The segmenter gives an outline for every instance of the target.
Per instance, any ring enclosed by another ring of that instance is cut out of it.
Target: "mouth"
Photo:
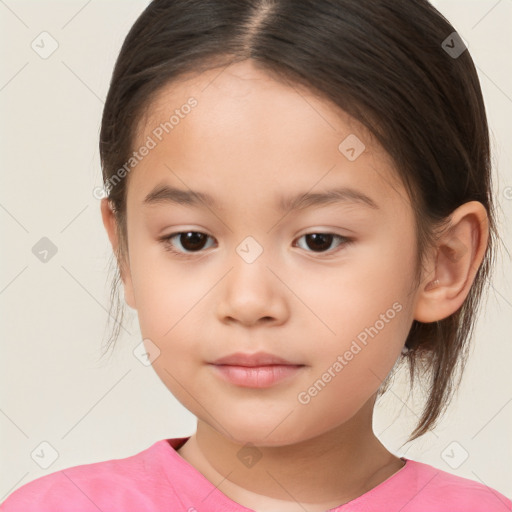
[[[230,383],[241,387],[260,388],[267,388],[289,379],[298,374],[306,365],[293,362],[272,354],[261,352],[251,354],[243,353],[232,354],[217,360],[210,364],[217,376]]]
[[[218,376],[232,384],[243,387],[256,388],[267,388],[297,375],[306,365],[278,365],[256,366],[215,365],[211,365]]]

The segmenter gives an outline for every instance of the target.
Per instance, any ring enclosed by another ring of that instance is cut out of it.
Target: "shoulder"
[[[154,475],[155,453],[162,448],[163,441],[159,441],[140,453],[128,457],[75,466],[48,474],[26,483],[10,494],[0,506],[0,512],[58,512],[62,511],[85,512],[96,512],[100,510],[133,510],[133,506],[144,507],[147,498],[142,491],[146,483]]]
[[[410,500],[403,512],[460,512],[512,512],[512,501],[501,493],[481,482],[452,474],[421,462],[409,460],[410,466],[406,485],[410,485]]]

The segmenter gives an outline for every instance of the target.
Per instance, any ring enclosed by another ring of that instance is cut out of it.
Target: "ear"
[[[486,250],[489,236],[487,211],[481,202],[471,201],[462,205],[454,211],[450,217],[450,224],[438,241],[428,265],[429,271],[423,276],[417,297],[414,315],[415,320],[426,323],[442,320],[458,310],[462,305],[468,294]]]
[[[104,226],[106,230],[115,255],[117,255],[117,250],[119,246],[118,224],[110,202],[108,198],[103,198],[101,201],[101,213]],[[130,268],[128,258],[126,258],[126,261],[119,261],[117,262],[119,266],[124,289],[125,301],[131,308],[136,309]]]

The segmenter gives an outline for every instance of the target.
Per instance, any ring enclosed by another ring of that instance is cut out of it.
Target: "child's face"
[[[126,301],[137,310],[142,334],[161,350],[153,365],[161,380],[188,410],[220,432],[242,442],[266,445],[290,444],[319,435],[342,425],[373,397],[399,355],[414,317],[415,294],[411,289],[416,253],[413,213],[403,185],[397,182],[389,157],[373,143],[360,125],[327,103],[298,88],[292,88],[274,81],[247,61],[222,70],[213,70],[164,90],[153,105],[134,150],[145,144],[152,149],[130,173],[127,200],[127,225],[130,273],[125,276]],[[303,366],[286,379],[266,388],[245,387],[223,380],[210,362],[236,352],[252,353],[266,351]],[[370,197],[378,208],[351,199],[290,211],[279,209],[280,198],[325,191],[348,186]],[[194,206],[166,201],[144,204],[145,197],[161,185],[211,194],[216,204]],[[206,233],[206,238],[173,237],[174,249],[191,253],[186,259],[166,250],[160,237],[186,231]],[[348,143],[339,150],[340,143],[354,133],[367,147],[354,161],[361,147]],[[330,233],[354,239],[346,246],[337,237],[304,237],[316,233]],[[178,109],[168,134],[159,127]],[[197,106],[184,107],[191,96],[197,100]]]

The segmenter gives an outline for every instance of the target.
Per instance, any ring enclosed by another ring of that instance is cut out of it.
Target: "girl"
[[[373,406],[400,365],[408,365],[412,381],[420,376],[429,397],[410,441],[432,430],[451,397],[491,266],[496,229],[491,183],[488,130],[483,100],[473,61],[457,31],[425,0],[238,0],[153,0],[130,30],[117,60],[102,119],[100,148],[106,192],[100,211],[116,257],[127,304],[137,310],[146,358],[168,389],[199,419],[194,436],[162,440],[132,457],[78,466],[44,476],[18,489],[2,504],[2,511],[233,511],[285,512],[302,511],[506,512],[512,510],[512,501],[492,488],[389,452],[372,431]]]

